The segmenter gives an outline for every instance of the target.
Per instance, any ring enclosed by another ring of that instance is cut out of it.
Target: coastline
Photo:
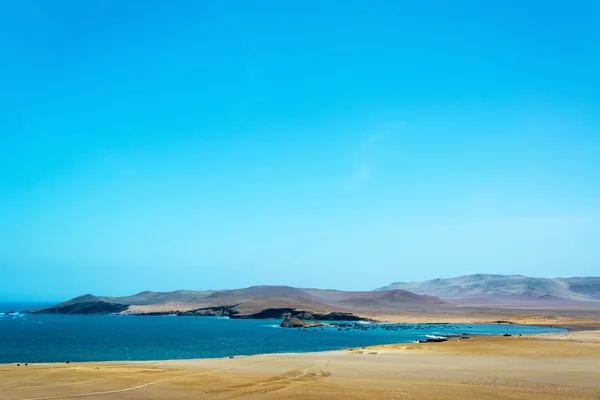
[[[510,337],[491,335],[478,336],[467,340],[428,344],[406,343],[370,346],[364,348],[302,353],[282,353],[224,358],[122,362],[116,361],[100,362],[31,364],[27,367],[6,364],[0,365],[0,389],[5,400],[81,398],[157,398],[172,399],[186,397],[225,399],[246,398],[276,399],[286,397],[345,399],[371,398],[375,399],[436,398],[478,399],[485,398],[560,399],[566,397],[578,399],[592,399],[600,396],[600,363],[600,330],[580,331]]]
[[[234,322],[231,329],[237,332],[243,332],[254,326],[269,326],[269,332],[276,326],[280,333],[274,335],[264,331],[265,337],[272,345],[264,347],[256,340],[251,347],[233,345],[225,350],[218,350],[210,339],[197,343],[201,346],[213,346],[214,350],[189,351],[189,347],[181,352],[169,350],[164,346],[143,352],[127,350],[136,346],[131,340],[119,343],[111,347],[124,350],[114,352],[105,344],[100,345],[109,353],[102,353],[92,350],[84,356],[77,347],[69,346],[58,352],[51,352],[42,358],[36,358],[36,351],[44,353],[44,349],[35,345],[28,351],[23,352],[13,349],[13,355],[20,354],[19,358],[12,357],[6,358],[0,364],[20,363],[51,364],[68,360],[72,363],[160,361],[197,359],[212,359],[273,354],[299,354],[332,351],[341,351],[350,348],[413,343],[430,341],[442,337],[452,340],[462,336],[474,337],[504,335],[504,327],[510,327],[510,335],[565,332],[569,330],[559,326],[550,329],[546,326],[500,323],[496,321],[456,324],[445,322],[410,323],[406,324],[384,321],[336,321],[327,326],[321,326],[321,330],[325,329],[324,336],[314,333],[303,333],[318,330],[319,326],[311,327],[280,327],[280,319],[261,319],[256,321],[266,321],[268,325],[245,324],[239,325]],[[168,324],[160,323],[145,324],[145,329],[158,329],[166,334],[175,326],[185,329],[190,326],[203,326],[212,327],[212,323],[208,325]],[[109,325],[115,327],[109,332],[119,335],[123,327],[128,329],[139,324],[132,323],[112,325],[110,316],[96,316],[103,317],[89,327],[105,325],[107,317]],[[54,324],[78,324],[77,319],[69,322],[71,315],[65,315]],[[229,338],[235,341],[244,340],[239,334]],[[286,346],[283,342],[298,341],[298,345]],[[200,319],[220,319],[223,317],[202,317]],[[94,315],[82,315],[84,320]],[[175,357],[160,357],[168,354]],[[130,330],[130,338],[135,332]],[[291,336],[283,331],[291,331]],[[539,328],[546,331],[540,331],[532,328]],[[221,324],[230,324],[227,320]],[[102,337],[97,338],[104,343]],[[199,334],[203,331],[194,330]]]
[[[316,351],[283,352],[265,353],[261,353],[245,355],[244,354],[221,357],[180,358],[162,359],[134,360],[106,360],[98,361],[64,362],[60,361],[52,362],[35,362],[27,363],[28,366],[53,365],[68,365],[70,366],[84,364],[118,364],[141,363],[166,363],[188,361],[231,359],[257,357],[296,355],[311,355],[340,352],[375,349],[392,348],[400,346],[421,345],[435,345],[439,346],[439,343],[444,343],[409,341],[411,342],[397,342],[386,344],[380,344],[368,345],[360,347],[346,347],[337,349]],[[547,333],[525,334],[519,337],[531,338],[542,338],[546,339],[550,338],[554,335],[562,335],[575,332],[598,333],[598,340],[600,340],[600,328],[596,330],[572,330],[560,327],[566,331]],[[499,334],[475,334],[468,334],[470,339],[477,338],[504,338],[504,336]],[[13,362],[11,363],[0,363],[0,367],[18,364],[24,364],[23,362],[17,363]],[[460,336],[448,336],[448,341],[456,340],[460,339]],[[296,329],[294,328],[283,328],[286,329]],[[551,340],[559,340],[557,339],[548,339]],[[517,335],[510,335],[513,336],[518,337]]]
[[[143,363],[166,362],[176,362],[190,360],[207,360],[226,359],[262,356],[294,355],[309,354],[318,354],[330,352],[337,352],[352,351],[358,349],[355,347],[345,347],[337,349],[310,351],[286,352],[262,353],[244,355],[244,354],[219,357],[183,358],[159,359],[137,360],[112,360],[92,361],[70,362],[67,365],[84,364],[113,363]],[[598,340],[600,340],[600,324],[595,329],[581,329],[574,327],[559,326],[554,328],[565,330],[561,332],[523,334],[519,337],[533,338],[540,337],[544,338],[556,335],[561,335],[578,332],[598,333]],[[378,344],[361,346],[362,349],[380,348],[398,346],[404,346],[414,344],[427,344],[440,345],[437,343],[429,343],[412,341],[406,342],[397,342],[386,344]],[[498,334],[487,334],[469,333],[469,338],[476,338],[480,337],[489,338],[502,338],[505,336]],[[61,365],[66,363],[57,361],[58,362],[37,362],[27,363],[30,365]],[[448,341],[459,339],[461,335],[452,335],[447,337]],[[4,366],[18,364],[14,362],[12,363],[0,363],[0,367]],[[421,323],[424,325],[433,325],[436,323]],[[537,325],[539,328],[548,328],[544,325]],[[484,323],[474,323],[471,325],[484,325]],[[281,328],[284,329],[298,329],[296,328]],[[510,335],[517,337],[518,334]],[[448,324],[446,322],[437,324]],[[388,322],[381,322],[382,325]],[[533,325],[525,325],[527,326],[537,326]]]

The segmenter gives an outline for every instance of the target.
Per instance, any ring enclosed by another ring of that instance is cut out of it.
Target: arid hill
[[[339,313],[367,314],[374,313],[394,313],[401,308],[425,308],[443,305],[447,303],[435,296],[419,295],[400,289],[349,292],[334,290],[307,289],[284,286],[254,286],[248,288],[232,290],[207,291],[142,292],[135,295],[122,297],[112,297],[96,296],[88,294],[48,307],[30,311],[36,313],[87,314],[118,313],[123,314],[146,314],[153,315],[174,313],[178,315],[221,315],[237,317],[247,316],[257,318],[280,317],[283,313],[293,311],[307,311],[318,314]]]
[[[554,279],[529,277],[518,275],[503,275],[477,274],[444,279],[437,279],[420,282],[395,282],[378,290],[386,291],[396,289],[402,289],[418,294],[435,296],[459,304],[507,305],[532,304],[543,304],[552,305],[586,303],[595,303],[600,302],[600,278],[596,277],[559,278]]]

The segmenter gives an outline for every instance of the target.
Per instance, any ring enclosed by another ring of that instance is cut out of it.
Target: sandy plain
[[[481,337],[430,344],[399,344],[316,353],[261,355],[235,358],[133,362],[9,365],[0,365],[0,400],[96,399],[340,399],[600,399],[600,331],[589,330],[544,335],[501,337]]]

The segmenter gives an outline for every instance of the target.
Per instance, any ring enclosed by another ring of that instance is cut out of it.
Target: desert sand
[[[600,305],[566,306],[561,307],[551,306],[542,307],[538,305],[530,309],[521,303],[518,307],[510,308],[462,306],[403,309],[395,313],[378,312],[373,314],[365,313],[359,314],[366,318],[397,323],[438,323],[442,322],[451,323],[495,323],[499,320],[514,324],[566,327],[579,330],[594,329],[600,329]]]
[[[481,337],[430,344],[400,344],[315,353],[263,355],[218,359],[181,360],[117,363],[33,364],[26,366],[0,365],[0,398],[4,400],[89,398],[94,399],[278,399],[282,398],[313,399],[523,399],[600,399],[600,331],[582,331],[524,337]]]

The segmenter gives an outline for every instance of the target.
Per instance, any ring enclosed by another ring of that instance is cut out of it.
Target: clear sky
[[[302,1],[19,1],[2,1],[0,15],[0,300],[61,300],[81,294],[122,295],[146,290],[213,289],[269,284],[346,289],[370,289],[398,281],[418,280],[474,273],[517,273],[541,277],[600,275],[600,2],[595,0],[561,1]]]

